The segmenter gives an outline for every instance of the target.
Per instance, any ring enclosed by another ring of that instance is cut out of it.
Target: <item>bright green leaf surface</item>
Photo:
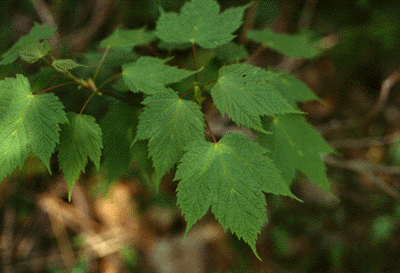
[[[70,112],[67,115],[70,124],[62,125],[62,131],[60,137],[60,143],[58,147],[59,153],[58,155],[60,167],[63,172],[69,188],[69,198],[70,200],[72,188],[79,176],[81,172],[85,170],[85,167],[88,161],[88,156],[94,163],[98,170],[100,166],[101,150],[103,148],[102,139],[102,135],[100,127],[95,121],[94,116],[80,115]]]
[[[261,121],[260,116],[268,115],[273,116],[283,113],[301,113],[290,105],[284,98],[274,84],[273,80],[268,80],[271,76],[272,72],[247,64],[232,64],[234,65],[225,66],[220,69],[218,81],[211,90],[211,94],[217,107],[222,114],[227,113],[230,118],[239,125],[243,125],[247,127],[262,131]]]
[[[271,29],[267,28],[262,30],[251,30],[247,32],[247,36],[252,40],[256,42],[259,42],[266,46],[271,48],[287,56],[297,58],[313,58],[320,54],[317,48],[317,42],[311,41],[310,35],[303,33],[301,34],[291,35],[274,33]]]
[[[80,64],[79,64],[74,61],[70,59],[62,59],[58,60],[54,60],[52,64],[53,68],[62,73],[64,73],[68,72],[68,71],[81,66],[85,66]]]
[[[116,29],[110,36],[105,39],[101,41],[100,46],[103,47],[107,47],[119,49],[123,49],[125,51],[130,51],[135,46],[144,45],[154,40],[155,38],[154,34],[150,33],[151,32],[146,32],[146,28],[139,28],[141,29],[128,30],[124,30]]]
[[[46,25],[42,25],[35,22],[34,26],[31,30],[29,34],[22,37],[13,45],[11,49],[10,49],[1,55],[2,60],[0,61],[0,65],[3,65],[11,63],[17,60],[20,51],[24,50],[25,45],[42,39],[47,39],[51,37],[55,34],[56,29],[52,29],[50,26]]]
[[[47,56],[51,51],[51,47],[48,41],[44,40],[43,42],[35,41],[31,43],[26,44],[23,50],[19,52],[20,57],[25,61],[29,63],[34,63],[45,56]]]
[[[242,135],[228,133],[216,144],[201,140],[191,143],[185,147],[185,153],[181,160],[176,173],[175,180],[180,180],[177,189],[177,201],[187,222],[187,232],[197,221],[205,215],[211,205],[212,211],[224,229],[229,229],[240,238],[250,245],[256,255],[255,243],[263,221],[266,220],[266,202],[263,192],[289,196],[296,198],[292,193],[282,178],[279,171],[268,157],[263,155],[268,151]]]
[[[271,151],[271,157],[274,161],[277,167],[281,170],[286,183],[290,185],[297,169],[301,171],[310,179],[323,188],[330,191],[330,188],[326,173],[326,167],[320,155],[334,152],[334,150],[326,143],[317,130],[310,125],[302,115],[281,115],[273,119],[263,118],[263,128],[274,133],[271,135],[265,135],[261,133],[258,134],[259,143]]]
[[[110,110],[101,121],[100,124],[102,130],[104,147],[103,151],[104,163],[107,169],[107,178],[109,182],[118,178],[125,173],[128,169],[133,157],[132,150],[130,146],[136,134],[136,129],[138,121],[138,109],[124,103],[119,103],[112,106]]]
[[[6,78],[0,81],[0,182],[18,166],[22,167],[25,160],[30,152],[33,152],[46,166],[50,171],[49,160],[59,139],[60,123],[64,123],[68,122],[62,104],[54,94],[50,93],[33,96],[32,94],[30,84],[27,78],[21,75],[17,74],[16,78]]]
[[[157,182],[178,162],[183,153],[183,149],[189,142],[204,139],[204,118],[199,106],[193,102],[180,99],[176,93],[171,89],[165,89],[165,90],[147,98],[142,103],[146,105],[143,112],[140,116],[137,135],[134,141],[149,138],[149,153],[153,160],[153,164],[155,168],[157,177]]]
[[[164,59],[164,60],[152,57],[140,57],[135,63],[125,64],[122,67],[123,72],[122,76],[126,85],[131,91],[136,92],[141,91],[146,94],[153,94],[159,91],[165,90],[165,85],[178,82],[187,77],[196,73],[198,71],[189,71],[163,64],[171,59]]]
[[[250,5],[234,8],[229,8],[220,14],[220,5],[214,0],[193,0],[184,4],[179,15],[173,12],[167,13],[160,8],[161,14],[156,23],[156,35],[163,41],[170,43],[195,43],[204,48],[214,48],[229,42],[236,36],[231,34],[241,26],[243,14],[245,10]]]

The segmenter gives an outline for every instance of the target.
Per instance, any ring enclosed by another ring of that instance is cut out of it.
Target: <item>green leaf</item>
[[[110,49],[102,63],[102,70],[107,69],[112,70],[115,66],[119,66],[125,63],[127,63],[135,61],[138,57],[138,55],[133,51],[127,52],[121,49]],[[104,52],[98,53],[100,52],[96,52],[92,53],[88,53],[83,56],[86,60],[85,64],[86,63],[91,68],[96,69],[98,65],[102,59],[104,54]]]
[[[177,189],[177,201],[187,222],[186,233],[208,210],[212,205],[212,211],[225,231],[229,229],[239,237],[249,244],[253,251],[258,257],[255,246],[257,237],[263,221],[267,220],[266,213],[266,204],[264,192],[280,195],[290,196],[297,199],[283,180],[279,171],[268,157],[263,155],[268,151],[242,135],[228,133],[217,143],[206,142],[204,139],[190,143],[185,148],[185,153],[180,161],[174,180],[180,180]]]
[[[305,174],[310,179],[323,188],[330,191],[330,187],[327,177],[325,164],[320,155],[334,152],[334,150],[326,143],[317,130],[310,125],[302,115],[281,115],[273,119],[263,118],[263,128],[274,133],[267,135],[258,132],[258,140],[260,144],[271,151],[271,157],[274,161],[276,165],[281,171],[287,185],[290,185],[295,175],[295,171],[299,170]]]
[[[233,42],[230,42],[226,44],[219,47],[215,48],[215,52],[218,58],[224,62],[224,63],[228,63],[245,59],[248,57],[248,53],[244,47],[245,46],[239,45]]]
[[[76,63],[76,62],[70,59],[62,59],[60,60],[54,60],[52,64],[52,67],[58,71],[62,73],[66,73],[71,70],[73,69],[84,65]]]
[[[18,166],[22,167],[25,160],[30,152],[33,152],[46,166],[50,172],[49,160],[59,139],[60,123],[68,123],[62,104],[55,95],[51,93],[36,95],[32,95],[30,84],[27,78],[17,73],[16,78],[6,78],[0,81],[0,182]]]
[[[269,47],[287,56],[295,58],[314,58],[320,54],[319,50],[317,50],[317,46],[318,42],[313,41],[310,34],[304,33],[293,35],[282,34],[274,33],[271,29],[267,28],[262,30],[251,30],[247,32],[248,38],[256,42],[262,43],[264,46]]]
[[[176,93],[171,89],[165,89],[164,91],[148,97],[142,103],[146,105],[143,112],[139,118],[139,123],[135,140],[145,139],[149,139],[149,153],[152,158],[156,173],[156,179],[158,184],[161,179],[179,160],[183,153],[183,147],[191,141],[204,139],[204,129],[205,125],[203,115],[198,105],[193,102],[180,99]]]
[[[312,91],[300,80],[295,76],[286,72],[280,71],[275,71],[269,70],[269,75],[268,79],[274,86],[293,107],[297,108],[297,102],[303,102],[315,100],[322,101],[316,94]]]
[[[261,125],[261,121],[260,116],[268,115],[273,116],[284,113],[302,113],[290,105],[284,98],[274,84],[272,80],[268,80],[271,76],[271,72],[262,69],[248,64],[232,64],[234,65],[225,66],[220,69],[218,81],[211,90],[211,94],[217,107],[222,114],[227,113],[230,118],[237,124],[265,132]]]
[[[49,55],[51,51],[51,47],[48,41],[44,40],[43,42],[35,41],[31,43],[26,44],[23,50],[19,52],[20,57],[25,61],[29,63],[34,63],[45,56]]]
[[[220,5],[214,0],[193,0],[184,4],[179,15],[173,12],[166,13],[160,8],[161,15],[156,23],[156,34],[162,41],[170,43],[188,43],[197,44],[204,48],[214,48],[227,43],[236,36],[231,34],[241,26],[244,11],[251,5],[234,8],[229,8],[220,14]]]
[[[116,29],[110,36],[105,39],[101,41],[100,46],[103,47],[107,47],[112,48],[121,49],[125,51],[131,51],[134,46],[144,45],[151,42],[156,38],[154,34],[150,32],[146,32],[146,28],[144,26],[143,28],[131,30],[124,30]]]
[[[88,161],[88,156],[94,163],[98,170],[100,166],[101,150],[103,148],[102,139],[102,135],[100,127],[95,121],[94,116],[80,115],[70,112],[66,115],[68,116],[69,124],[63,125],[58,148],[59,152],[58,156],[60,168],[63,172],[69,188],[69,199],[70,201],[72,189],[81,172],[85,170],[85,167]]]
[[[51,37],[55,34],[56,28],[52,29],[49,25],[42,25],[35,22],[34,26],[31,30],[29,34],[22,37],[12,46],[13,47],[1,55],[2,60],[0,61],[0,65],[5,65],[13,62],[18,59],[19,53],[21,51],[24,49],[25,45],[30,43],[44,39],[47,39]]]
[[[164,63],[169,61],[172,58],[164,59],[165,60],[152,57],[141,57],[136,62],[122,65],[122,76],[127,87],[133,92],[137,92],[141,91],[146,94],[153,94],[159,91],[165,90],[165,85],[181,81],[183,79],[198,72],[199,71],[189,71],[165,65]]]
[[[35,93],[40,91],[44,89],[54,77],[56,75],[56,71],[54,71],[54,69],[50,67],[42,67],[39,72],[28,77],[30,84],[31,82],[31,87],[32,93]]]
[[[100,123],[103,135],[103,139],[104,147],[103,151],[104,163],[107,169],[107,178],[109,182],[117,179],[127,171],[132,160],[133,156],[132,150],[130,146],[136,134],[136,129],[138,121],[138,109],[124,103],[119,103],[112,106],[108,113],[104,117]]]
[[[162,50],[169,50],[167,51],[178,50],[176,51],[180,50],[180,51],[184,50],[188,50],[192,48],[192,44],[188,42],[186,43],[168,43],[163,41],[159,41],[161,42],[157,44],[157,47]]]

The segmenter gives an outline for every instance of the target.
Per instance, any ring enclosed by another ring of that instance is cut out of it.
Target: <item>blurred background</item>
[[[269,49],[261,50],[252,61],[254,65],[289,71],[306,83],[325,103],[311,102],[300,105],[308,119],[340,154],[340,158],[324,156],[333,191],[339,199],[334,198],[298,173],[292,187],[293,193],[305,202],[301,203],[289,198],[266,194],[269,220],[264,224],[257,243],[257,250],[263,262],[258,261],[248,246],[221,228],[210,212],[195,225],[184,241],[185,221],[176,205],[174,170],[163,178],[158,194],[152,183],[152,168],[145,149],[135,148],[122,176],[112,183],[90,163],[74,188],[72,202],[67,201],[66,183],[58,167],[56,154],[51,160],[52,176],[35,156],[30,156],[22,169],[18,169],[0,184],[0,216],[1,272],[264,272],[400,272],[400,127],[399,62],[400,2],[388,0],[258,0],[247,10],[242,28],[237,33],[236,42],[244,46],[250,55],[259,49],[260,44],[249,41],[245,34],[247,30],[269,27],[278,33],[294,34],[307,31],[322,39],[327,48],[325,52],[313,60],[287,58]],[[26,35],[36,22],[57,27],[53,54],[59,58],[72,58],[89,67],[76,70],[78,77],[87,78],[92,75],[102,55],[99,42],[111,34],[115,28],[134,29],[146,26],[153,31],[161,6],[164,10],[178,12],[184,1],[161,0],[147,1],[119,0],[2,0],[0,4],[3,13],[0,25],[0,52],[6,52],[22,35]],[[120,72],[120,64],[133,61],[139,55],[177,56],[171,63],[184,68],[191,58],[191,50],[170,51],[162,50],[158,40],[127,54],[110,53],[99,75],[102,81]],[[19,60],[12,65],[0,66],[0,78],[13,77],[18,73],[29,75],[34,89],[41,90],[65,81],[42,63],[30,65]],[[91,92],[67,87],[53,90],[68,110],[78,112]],[[102,124],[108,110],[118,101],[109,96],[98,96],[84,110]],[[140,102],[144,97],[127,92],[121,81],[103,87],[108,91]],[[209,51],[199,49],[199,62],[207,65],[213,77],[220,67]],[[220,117],[217,111],[209,111],[207,117],[222,133],[233,129],[228,120]],[[219,0],[222,10],[232,6],[244,5],[249,1]],[[177,89],[183,92],[184,87],[177,85]]]

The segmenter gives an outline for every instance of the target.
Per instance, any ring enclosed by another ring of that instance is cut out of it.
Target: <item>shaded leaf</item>
[[[279,72],[275,71],[269,70],[268,78],[267,80],[272,83],[277,90],[279,90],[282,95],[293,107],[297,107],[297,102],[303,102],[315,100],[322,101],[316,94],[312,91],[300,80],[295,76],[286,72],[280,71]]]
[[[146,32],[146,27],[138,29],[130,30],[123,30],[117,29],[108,37],[100,42],[100,47],[108,47],[117,49],[121,49],[125,51],[130,51],[135,46],[144,45],[151,42],[156,38],[154,34],[150,32]]]
[[[56,71],[53,68],[49,67],[42,67],[39,72],[30,76],[29,77],[29,82],[31,83],[31,87],[32,93],[35,93],[40,91],[44,89],[54,77],[56,75]]]
[[[117,179],[127,171],[132,160],[133,156],[132,150],[130,146],[136,134],[136,129],[138,121],[138,109],[124,103],[119,103],[112,106],[110,110],[106,114],[100,123],[102,131],[104,147],[103,151],[104,163],[107,169],[107,178],[110,183],[113,180]]]
[[[103,148],[102,139],[102,135],[100,127],[95,121],[94,116],[80,115],[70,112],[66,115],[68,116],[69,124],[63,125],[58,148],[59,152],[58,156],[60,168],[63,172],[69,188],[69,199],[70,201],[72,189],[81,172],[85,170],[85,167],[88,161],[88,156],[94,163],[98,170],[100,166],[101,150]]]
[[[273,133],[268,135],[258,133],[258,140],[261,145],[271,151],[271,157],[274,161],[277,167],[282,170],[282,174],[287,184],[290,185],[295,175],[295,170],[300,170],[319,186],[329,191],[330,188],[326,172],[326,166],[320,155],[335,152],[324,140],[318,131],[310,125],[302,115],[281,115],[271,119],[263,118],[263,128]]]
[[[248,53],[244,47],[245,46],[239,45],[233,42],[230,42],[226,44],[218,47],[214,49],[217,57],[222,61],[225,63],[228,63],[241,60],[241,59],[245,59],[248,57]]]
[[[251,30],[247,32],[247,36],[252,40],[256,42],[262,43],[263,45],[281,53],[287,56],[297,58],[313,58],[319,55],[320,52],[317,49],[317,42],[312,40],[309,34],[304,33],[293,35],[282,34],[274,33],[271,29],[267,28],[262,30]]]
[[[31,30],[28,35],[23,36],[7,51],[1,55],[2,60],[0,61],[0,65],[3,65],[11,63],[18,59],[19,53],[21,51],[24,49],[25,45],[30,43],[44,39],[47,39],[51,37],[55,34],[56,28],[52,29],[49,25],[42,25],[35,22],[34,26]]]

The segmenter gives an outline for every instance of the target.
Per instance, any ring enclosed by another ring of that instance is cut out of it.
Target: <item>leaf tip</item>
[[[68,202],[71,202],[72,193],[72,189],[73,188],[69,189],[68,194]]]

